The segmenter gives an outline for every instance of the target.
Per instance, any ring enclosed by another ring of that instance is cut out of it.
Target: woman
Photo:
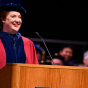
[[[19,63],[34,64],[38,64],[38,62],[35,49],[34,44],[32,41],[27,38],[24,37],[18,32],[21,26],[22,22],[22,17],[26,12],[25,10],[21,5],[17,4],[4,4],[0,6],[0,69],[6,65],[6,63]]]

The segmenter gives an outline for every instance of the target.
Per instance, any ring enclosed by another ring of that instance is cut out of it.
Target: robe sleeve
[[[1,41],[0,39],[0,69],[6,65],[6,53],[2,42]]]
[[[29,39],[22,36],[22,37],[24,44],[24,48],[26,56],[26,64],[39,64],[38,61],[35,48],[34,45],[34,43],[30,40]]]

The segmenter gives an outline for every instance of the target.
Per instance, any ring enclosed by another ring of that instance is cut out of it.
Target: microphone
[[[38,32],[35,32],[35,34],[39,36],[42,40],[48,53],[54,65],[55,65],[55,64],[49,51],[45,43],[43,38],[40,36]]]

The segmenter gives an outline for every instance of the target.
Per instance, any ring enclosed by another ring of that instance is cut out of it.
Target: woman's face
[[[6,32],[11,33],[9,34],[14,34],[18,32],[20,28],[22,23],[21,14],[18,12],[14,11],[10,11],[6,17],[6,19],[1,21],[3,22],[3,31]]]

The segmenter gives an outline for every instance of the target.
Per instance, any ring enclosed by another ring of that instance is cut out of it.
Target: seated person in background
[[[88,67],[88,51],[84,52],[84,54],[83,54],[83,63],[84,63],[84,65],[81,65],[81,66]],[[80,65],[79,66],[80,66]]]
[[[48,56],[47,56],[45,61],[48,63],[51,63],[52,59]]]
[[[73,55],[73,47],[69,45],[65,45],[64,47],[63,45],[59,51],[59,55],[60,55],[65,58],[63,63],[65,64],[63,65],[69,66],[73,66],[73,61],[71,60]]]
[[[57,65],[64,65],[63,62],[65,58],[60,55],[57,53],[56,53],[52,55],[52,59],[53,59],[52,65],[55,65],[53,64]],[[54,62],[55,63],[53,63],[53,62]]]
[[[52,59],[48,56],[46,56],[46,57],[42,62],[41,60],[41,64],[50,65],[52,65],[51,61],[52,63]]]
[[[43,48],[39,46],[41,45],[34,43],[35,48],[38,61],[40,63],[44,60],[45,56],[45,52]]]

